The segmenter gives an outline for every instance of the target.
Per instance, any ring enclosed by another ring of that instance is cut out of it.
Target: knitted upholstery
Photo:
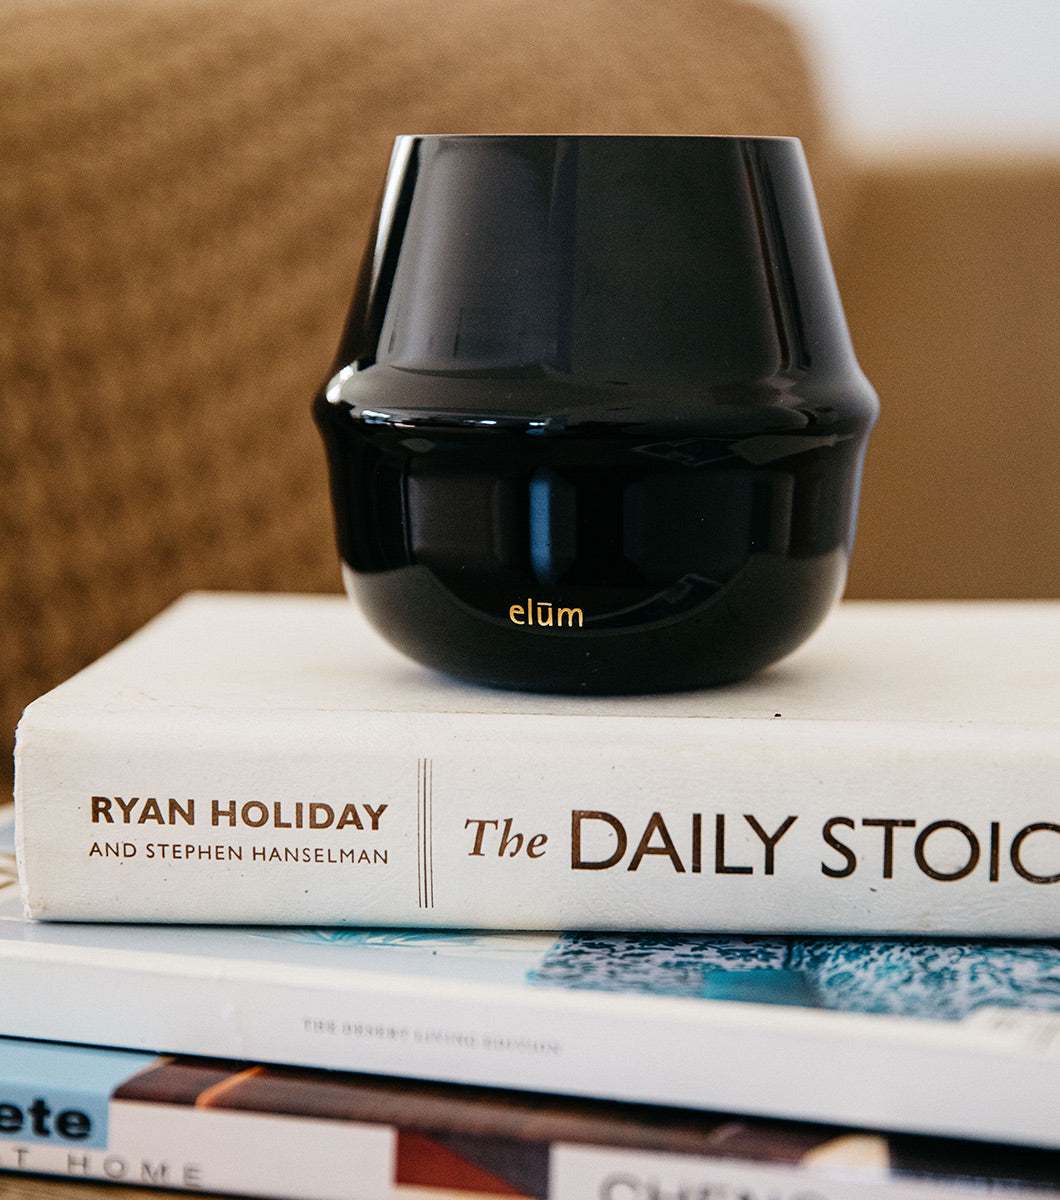
[[[753,6],[731,0],[224,0],[9,0],[0,10],[0,523],[0,725],[8,740],[24,704],[101,652],[188,588],[332,590],[338,582],[322,454],[309,414],[309,398],[329,367],[394,135],[404,132],[782,133],[802,136],[822,197],[831,196],[836,177],[824,146],[807,69],[786,25]]]
[[[867,457],[856,546],[848,596],[876,598],[1060,598],[1060,405],[1056,402],[1060,357],[1060,159],[881,164],[861,172],[846,216],[860,236],[848,236],[839,279],[861,365],[881,396],[881,414]]]

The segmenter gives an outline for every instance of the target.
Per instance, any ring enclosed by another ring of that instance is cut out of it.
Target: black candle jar
[[[853,538],[862,459],[878,404],[853,355],[800,143],[793,139],[736,137],[427,136],[399,138],[337,361],[313,408],[327,451],[339,553],[347,589],[381,632],[410,658],[453,675],[501,687],[572,693],[647,692],[705,686],[743,677],[789,653],[815,629],[842,592]]]

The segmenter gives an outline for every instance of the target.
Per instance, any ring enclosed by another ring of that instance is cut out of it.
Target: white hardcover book
[[[658,933],[532,933],[265,926],[236,928],[27,921],[21,914],[12,867],[9,886],[0,892],[0,1032],[14,1036],[347,1070],[413,1078],[993,1141],[1060,1149],[1060,943],[1039,941],[764,936]]]
[[[18,729],[16,756],[18,851],[28,914],[45,919],[475,927],[1053,936],[1060,927],[1060,603],[844,603],[807,647],[743,684],[689,694],[598,699],[517,694],[460,685],[414,666],[381,642],[344,598],[198,594],[187,597],[105,657],[29,706]]]

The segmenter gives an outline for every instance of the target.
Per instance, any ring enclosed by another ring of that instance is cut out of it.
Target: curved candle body
[[[710,685],[745,676],[789,652],[813,631],[842,592],[853,537],[862,458],[878,404],[853,355],[800,144],[788,138],[434,137],[399,138],[378,218],[335,366],[313,409],[327,449],[339,552],[348,589],[383,633],[410,657],[440,670],[497,686],[564,692],[656,691]]]

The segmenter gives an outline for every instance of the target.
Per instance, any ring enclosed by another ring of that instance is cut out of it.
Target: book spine
[[[298,728],[265,717],[222,732],[188,716],[169,725],[95,725],[91,714],[77,714],[61,729],[23,720],[17,758],[18,846],[26,907],[32,917],[79,920],[374,925],[541,929],[578,928],[1052,937],[1060,878],[1060,819],[1055,788],[1060,752],[1047,728],[1000,726],[984,746],[982,732],[947,724],[856,726],[830,722],[653,719],[650,746],[630,739],[631,723],[609,718],[580,723],[577,743],[562,718],[492,717],[487,741],[473,716],[424,714],[397,730],[387,714],[366,713],[356,720],[330,713]]]
[[[264,1111],[234,1111],[209,1099],[243,1071],[221,1065],[191,1068],[195,1084],[191,1094],[167,1094],[156,1085],[146,1090],[137,1081],[188,1077],[171,1060],[129,1052],[0,1038],[0,1170],[160,1188],[306,1200],[382,1200],[391,1194],[396,1132],[389,1125],[330,1120]],[[122,1090],[131,1087],[137,1098],[122,1098]]]
[[[291,1118],[263,1117],[232,1122],[225,1114],[214,1114],[194,1128],[169,1106],[129,1106],[135,1113],[116,1112],[114,1146],[98,1153],[0,1142],[0,1171],[186,1192],[298,1200],[423,1200],[435,1197],[542,1200],[652,1200],[659,1197],[808,1197],[827,1200],[973,1200],[997,1182],[979,1179],[906,1179],[878,1167],[874,1170],[839,1164],[831,1170],[804,1165],[771,1165],[723,1158],[555,1144],[551,1149],[546,1190],[491,1183],[494,1176],[436,1146],[419,1150],[410,1177],[379,1181],[391,1161],[394,1140],[410,1151],[417,1140],[387,1126],[365,1131],[357,1139],[341,1128],[322,1147],[312,1138],[289,1137]],[[1005,1196],[1037,1200],[1058,1197],[1060,1189],[1045,1182],[1020,1183],[1002,1179]],[[258,1136],[242,1136],[248,1127]],[[282,1133],[280,1149],[274,1139]]]
[[[923,1200],[964,1197],[969,1200],[998,1183],[974,1178],[905,1177],[888,1169],[886,1139],[849,1138],[851,1159],[844,1158],[844,1138],[822,1146],[797,1165],[774,1165],[688,1155],[656,1153],[582,1146],[553,1148],[550,1200],[662,1200],[669,1197],[679,1200],[748,1200],[756,1197],[795,1200]],[[1057,1193],[1052,1184],[1020,1184],[1009,1181],[1016,1195],[1045,1197]],[[870,1157],[859,1160],[856,1156],[860,1150]]]
[[[1025,1151],[1020,1155],[930,1139],[897,1139],[873,1132],[785,1122],[755,1121],[595,1103],[582,1104],[522,1093],[500,1093],[278,1067],[172,1057],[150,1059],[133,1053],[0,1040],[0,1170],[175,1190],[303,1200],[383,1200],[431,1196],[523,1197],[527,1200],[649,1200],[660,1197],[809,1196],[832,1200],[934,1200],[974,1196],[1001,1184],[1008,1196],[1060,1196],[1057,1153]]]
[[[176,1190],[277,1198],[281,1200],[383,1200],[390,1195],[394,1129],[385,1126],[363,1127],[335,1122],[182,1108],[162,1104],[115,1102],[110,1104],[106,1144],[87,1146],[78,1142],[0,1141],[0,1166],[3,1170]]]

